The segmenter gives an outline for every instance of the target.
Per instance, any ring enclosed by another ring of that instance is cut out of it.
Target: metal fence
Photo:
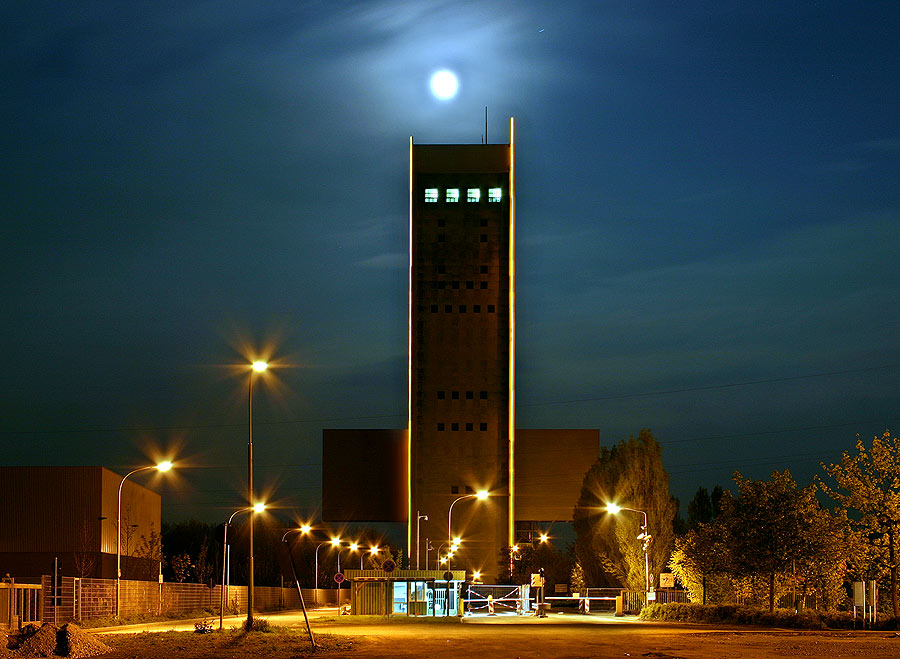
[[[39,622],[41,618],[41,586],[33,584],[16,584],[13,580],[0,582],[0,626],[9,629],[16,629],[20,626],[32,622]]]
[[[177,617],[206,611],[218,613],[222,596],[222,585],[217,585],[211,588],[203,584],[121,580],[120,617],[155,616]],[[94,620],[114,617],[116,605],[116,583],[114,579],[82,579],[75,577],[62,577],[58,588],[54,590],[51,577],[43,576],[41,585],[34,588],[43,588],[43,621],[58,624],[70,621]],[[254,608],[260,611],[269,611],[284,608],[300,608],[300,602],[296,588],[278,587],[255,587]],[[349,591],[302,589],[304,603],[308,606],[335,606],[349,600]],[[228,586],[225,592],[225,614],[247,611],[247,586]]]

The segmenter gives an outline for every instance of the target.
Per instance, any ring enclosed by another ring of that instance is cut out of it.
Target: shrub
[[[849,613],[836,611],[819,611],[806,609],[796,613],[792,610],[778,609],[771,613],[764,610],[744,606],[726,605],[704,605],[693,603],[688,604],[684,603],[658,604],[654,603],[644,608],[639,616],[643,619],[684,622],[732,624],[806,629],[849,628],[853,626],[853,621]]]

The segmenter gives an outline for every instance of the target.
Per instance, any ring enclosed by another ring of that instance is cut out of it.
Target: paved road
[[[886,659],[900,657],[900,637],[892,632],[818,632],[648,622],[631,617],[617,618],[608,614],[553,614],[544,619],[527,616],[469,616],[462,622],[418,619],[413,621],[345,617],[337,618],[337,609],[320,609],[309,612],[314,635],[329,634],[353,638],[353,650],[338,655],[322,654],[360,659],[429,657],[436,659],[464,658],[495,659],[578,658],[582,657],[605,658],[645,657],[655,659],[758,659],[776,657],[795,659],[803,657]],[[121,626],[108,631],[115,633],[132,633],[142,631],[193,630],[193,620]],[[302,612],[261,613],[275,625],[304,626]],[[233,616],[225,619],[226,628],[239,626],[245,617]]]

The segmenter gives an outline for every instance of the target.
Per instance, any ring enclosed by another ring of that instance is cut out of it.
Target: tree
[[[96,538],[88,521],[85,515],[77,532],[76,545],[76,550],[74,553],[74,564],[80,578],[85,578],[92,575],[96,564],[98,555],[95,549]]]
[[[623,586],[643,591],[645,582],[643,545],[635,538],[641,533],[642,515],[624,511],[616,515],[606,512],[606,505],[612,503],[646,512],[652,541],[649,547],[650,572],[655,575],[667,564],[673,538],[672,523],[678,508],[670,496],[668,475],[662,465],[660,447],[649,429],[642,429],[637,437],[632,436],[611,448],[603,447],[599,458],[586,474],[579,500],[573,515],[576,538],[575,551],[589,584],[599,586]]]
[[[160,534],[156,531],[151,521],[149,535],[141,534],[136,554],[145,560],[141,561],[142,566],[142,571],[141,578],[147,580],[156,580],[161,569],[163,562],[162,539]]]
[[[845,522],[843,518],[832,515],[820,505],[816,497],[817,488],[815,483],[799,490],[789,471],[779,472],[775,470],[768,481],[751,481],[735,471],[734,478],[740,492],[737,498],[727,496],[723,498],[722,514],[728,533],[728,545],[731,552],[731,568],[735,576],[753,577],[764,576],[768,582],[768,609],[774,611],[777,584],[787,587],[798,569],[822,578],[827,574],[840,579],[846,564],[847,548],[844,539]]]
[[[169,562],[170,565],[174,574],[175,580],[178,583],[183,583],[190,573],[192,566],[190,557],[186,552],[172,557]]]
[[[707,597],[709,590],[709,579],[714,576],[720,577],[715,583],[712,589],[716,593],[715,601],[721,601],[729,579],[721,577],[730,571],[730,554],[724,525],[720,523],[699,523],[697,527],[687,532],[684,536],[675,539],[675,547],[669,562],[669,566],[676,577],[690,593],[692,601],[701,600],[703,604],[707,604]]]
[[[820,480],[821,489],[853,516],[855,526],[867,540],[874,559],[889,572],[891,603],[894,617],[900,617],[900,607],[898,603],[898,564],[900,557],[898,538],[900,531],[900,444],[888,429],[880,436],[874,436],[871,448],[867,447],[857,434],[856,453],[844,452],[838,464],[822,465],[823,469],[836,483],[835,488]]]

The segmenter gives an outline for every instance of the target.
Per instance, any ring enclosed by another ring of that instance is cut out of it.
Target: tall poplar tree
[[[648,517],[648,530],[652,537],[648,550],[651,579],[666,566],[673,541],[672,523],[678,508],[669,491],[669,479],[661,460],[661,448],[649,429],[642,429],[637,437],[632,436],[611,448],[603,447],[599,458],[585,476],[580,497],[573,516],[576,539],[575,548],[578,559],[585,572],[587,586],[621,586],[643,591],[645,582],[644,554],[641,540],[636,537],[641,534],[642,515],[628,511],[622,511],[615,515],[605,510],[609,503],[646,512]]]

